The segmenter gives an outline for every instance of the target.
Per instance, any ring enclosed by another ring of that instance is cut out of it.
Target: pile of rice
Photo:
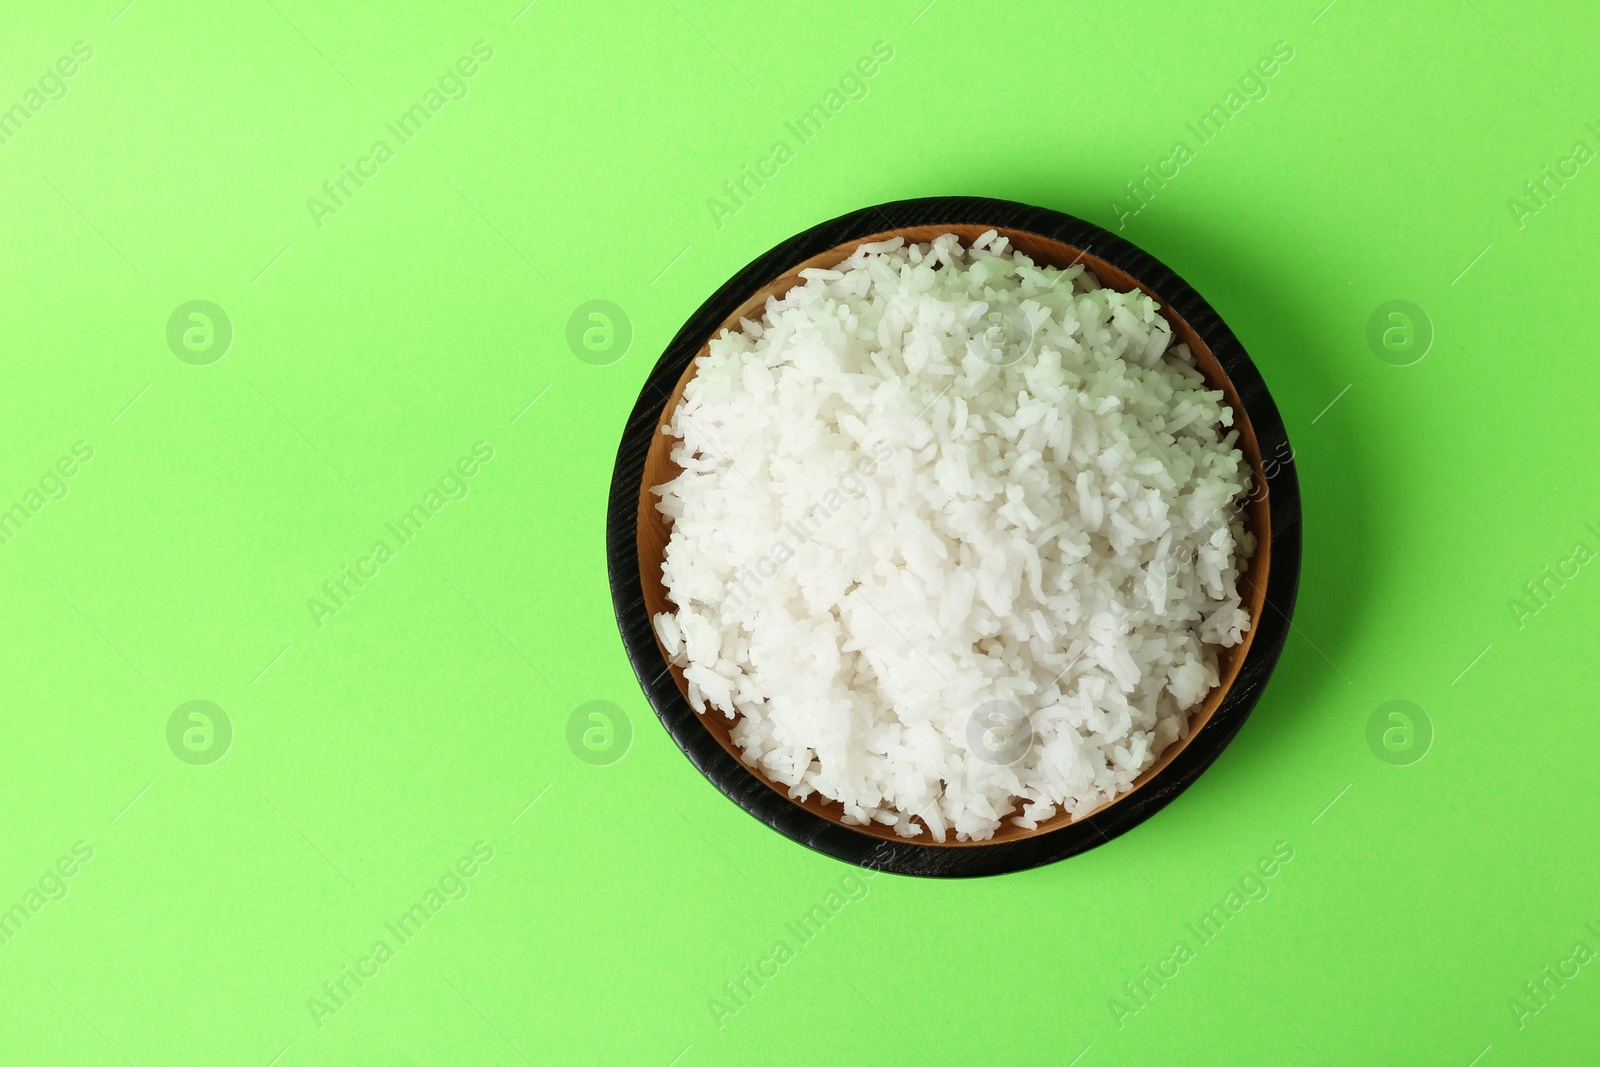
[[[990,230],[965,249],[953,234],[909,247],[900,239],[865,245],[834,270],[805,270],[802,284],[712,341],[667,428],[681,475],[653,490],[672,525],[662,575],[675,611],[653,619],[662,646],[684,673],[694,709],[738,718],[730,733],[746,761],[801,800],[816,792],[842,806],[845,822],[891,824],[901,836],[986,840],[1007,820],[1028,829],[1064,810],[1080,817],[1119,795],[1188,729],[1188,712],[1218,683],[1217,648],[1237,644],[1250,623],[1235,586],[1254,545],[1238,506],[1251,481],[1222,392],[1209,389],[1149,296],[1104,289],[1084,267],[1039,267]]]

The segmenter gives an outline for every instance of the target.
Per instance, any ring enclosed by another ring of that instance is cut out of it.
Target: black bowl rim
[[[1300,494],[1286,428],[1257,368],[1216,311],[1182,278],[1158,259],[1101,227],[1061,212],[999,199],[955,196],[901,200],[850,212],[789,237],[736,273],[692,314],[651,369],[627,422],[615,461],[607,515],[607,559],[614,609],[624,648],[646,696],[670,736],[699,771],[738,807],[788,838],[831,857],[874,870],[925,877],[973,877],[1015,872],[1062,860],[1112,840],[1153,816],[1192,784],[1234,738],[1258,700],[1286,642],[1298,588],[1302,546]],[[799,262],[844,243],[884,231],[914,226],[970,224],[1022,231],[1061,241],[1095,256],[1145,284],[1191,325],[1231,379],[1256,434],[1266,476],[1272,537],[1266,604],[1244,663],[1218,710],[1172,763],[1134,793],[1089,818],[1032,837],[989,845],[954,847],[885,840],[828,821],[774,791],[714,740],[670,676],[644,605],[637,550],[637,507],[646,454],[663,408],[687,366],[717,327],[749,296]]]

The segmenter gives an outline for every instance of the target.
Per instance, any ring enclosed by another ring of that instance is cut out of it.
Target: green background
[[[702,0],[346,5],[101,0],[7,10],[0,42],[0,107],[22,103],[25,121],[0,147],[0,325],[5,330],[0,502],[28,519],[0,546],[5,726],[0,904],[25,916],[0,949],[0,1063],[42,1064],[972,1063],[1568,1063],[1600,1042],[1600,968],[1570,963],[1562,986],[1540,973],[1600,947],[1594,639],[1600,617],[1592,340],[1600,167],[1586,163],[1535,203],[1522,187],[1600,139],[1595,16],[1575,2],[1534,12],[1509,0],[1247,4],[1015,5],[954,0],[730,6]],[[641,699],[612,620],[602,539],[613,450],[644,377],[675,329],[730,273],[795,231],[865,204],[946,192],[998,196],[1060,209],[1114,228],[1171,265],[1220,310],[1263,371],[1294,442],[1305,507],[1305,561],[1296,623],[1271,686],[1234,744],[1179,801],[1110,846],[1026,874],[964,882],[871,878],[789,842],[741,812],[691,768]],[[234,334],[222,359],[195,366],[167,344],[168,317],[196,298],[221,306]],[[568,345],[568,319],[588,300],[614,301],[631,323],[631,347],[607,360]],[[233,726],[223,758],[168,745],[168,720],[190,700],[214,701]],[[405,145],[386,129],[480,41],[493,52]],[[386,532],[482,441],[494,452],[407,545]],[[386,930],[479,844],[493,854],[405,945]],[[877,41],[894,52],[807,144],[784,127],[835,90]],[[1277,846],[1294,853],[1208,944],[1188,931]],[[569,719],[596,699],[617,705],[609,764],[568,742]],[[306,202],[383,139],[394,155],[320,221]],[[1384,360],[1368,342],[1368,319],[1389,300],[1413,301],[1411,348]],[[307,603],[384,540],[393,554],[333,615],[318,618]],[[393,955],[328,1014],[308,1003],[383,938]],[[733,211],[722,188],[782,139],[792,155]],[[56,101],[26,96],[78,40],[93,48]],[[782,939],[795,956],[740,1002],[724,991]],[[1192,155],[1140,210],[1127,189],[1183,142]],[[833,889],[848,901],[808,943],[787,928]],[[1370,745],[1368,721],[1391,700],[1411,702],[1410,727]],[[1280,41],[1293,53],[1247,97],[1227,98]],[[1194,956],[1160,987],[1146,979],[1183,939]],[[1207,143],[1190,128],[1216,104],[1229,118]],[[81,442],[93,456],[58,481],[48,475]]]

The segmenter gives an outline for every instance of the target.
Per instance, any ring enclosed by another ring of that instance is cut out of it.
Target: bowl
[[[1006,201],[968,197],[943,197],[900,201],[856,211],[807,230],[783,242],[738,272],[695,312],[673,339],[647,378],[620,442],[611,488],[607,528],[609,578],[622,642],[645,694],[670,736],[707,779],[749,814],[801,844],[847,862],[903,874],[952,877],[1006,873],[1057,861],[1108,841],[1163,809],[1214,761],[1238,731],[1259,697],[1286,640],[1298,582],[1301,545],[1299,495],[1292,450],[1276,406],[1243,347],[1210,305],[1163,263],[1106,230],[1063,213]],[[1244,504],[1245,522],[1259,543],[1240,582],[1251,625],[1241,644],[1219,651],[1219,683],[1190,715],[1188,736],[1175,742],[1121,795],[1081,818],[1062,813],[1030,830],[1008,824],[983,842],[898,837],[890,826],[845,824],[841,806],[814,793],[802,802],[743,761],[729,735],[733,722],[714,709],[701,716],[689,704],[681,670],[669,662],[650,621],[656,614],[674,609],[662,582],[661,565],[670,529],[649,490],[680,472],[669,453],[675,439],[662,434],[712,337],[746,317],[758,318],[767,299],[799,284],[802,269],[835,266],[863,243],[902,236],[909,244],[954,232],[965,246],[992,227],[1037,263],[1061,267],[1081,263],[1104,284],[1125,292],[1139,287],[1157,301],[1176,341],[1186,342],[1209,385],[1225,392],[1252,475],[1252,490]]]

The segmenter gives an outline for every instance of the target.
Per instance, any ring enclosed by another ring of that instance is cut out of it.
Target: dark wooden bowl
[[[1282,423],[1255,369],[1221,321],[1176,275],[1107,232],[1065,215],[998,201],[946,198],[903,202],[851,214],[787,241],[726,284],[673,340],[641,396],[619,453],[608,533],[613,591],[625,644],[654,707],[682,748],[735,801],[782,832],[840,858],[905,873],[942,874],[995,873],[1060,858],[1094,845],[1154,812],[1213,760],[1242,723],[1283,644],[1298,574],[1300,545],[1298,493]],[[649,622],[656,614],[675,610],[663,586],[661,566],[670,529],[649,490],[681,472],[669,454],[676,439],[662,434],[712,337],[746,317],[758,319],[766,300],[799,284],[802,269],[835,266],[863,243],[897,236],[920,243],[951,232],[967,244],[992,227],[1037,263],[1065,267],[1080,262],[1105,285],[1123,291],[1139,288],[1157,300],[1176,341],[1186,342],[1209,386],[1223,390],[1239,432],[1238,446],[1251,466],[1254,489],[1243,510],[1258,545],[1241,579],[1251,626],[1240,645],[1218,650],[1220,682],[1190,714],[1188,734],[1176,741],[1121,795],[1079,819],[1062,813],[1030,830],[1007,824],[980,843],[900,838],[890,826],[844,824],[841,806],[814,793],[802,802],[743,762],[730,736],[733,721],[715,710],[699,716],[688,705],[682,672],[668,662]],[[619,560],[619,537],[632,541]],[[1160,794],[1153,807],[1139,801]],[[818,248],[829,235],[840,239]]]

